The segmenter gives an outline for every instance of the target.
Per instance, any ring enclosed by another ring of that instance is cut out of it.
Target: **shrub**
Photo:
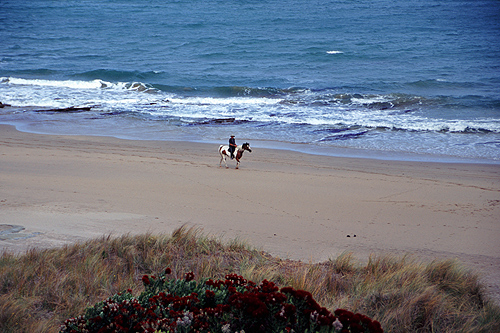
[[[258,285],[236,274],[226,275],[225,280],[204,279],[199,282],[195,281],[193,272],[187,273],[183,279],[169,278],[171,271],[168,267],[159,277],[144,275],[142,279],[145,291],[135,298],[130,290],[116,295],[87,309],[84,315],[66,320],[60,331],[62,333],[91,332],[215,332],[227,333],[232,332],[349,332],[383,332],[380,323],[360,314],[355,314],[347,310],[339,309],[332,313],[317,303],[309,292],[288,287],[279,289],[273,282],[265,280]]]

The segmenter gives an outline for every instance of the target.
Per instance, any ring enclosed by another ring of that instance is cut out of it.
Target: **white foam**
[[[173,103],[177,104],[198,105],[272,105],[280,103],[282,99],[257,98],[239,97],[222,98],[204,97],[190,97],[188,98],[172,98],[168,100]]]
[[[150,87],[140,82],[118,83],[111,83],[100,80],[87,81],[65,80],[43,80],[0,77],[0,86],[2,93],[2,102],[18,106],[44,106],[51,108],[88,105],[98,106],[100,110],[125,110],[138,112],[155,117],[177,117],[197,121],[201,119],[224,118],[228,117],[244,120],[259,121],[263,123],[306,124],[317,126],[360,126],[370,128],[378,128],[398,129],[419,132],[449,132],[480,131],[484,130],[500,133],[500,120],[491,118],[479,118],[466,120],[430,118],[422,116],[418,113],[406,113],[391,109],[371,108],[373,104],[393,101],[394,97],[387,95],[368,95],[352,97],[349,104],[333,104],[317,107],[309,101],[315,101],[317,93],[306,89],[295,93],[300,95],[297,103],[283,103],[286,98],[253,97],[247,96],[217,97],[182,97],[177,95],[164,93],[152,94],[144,94]]]
[[[325,53],[330,54],[342,54],[345,52],[336,50],[330,50],[332,51],[328,51]]]
[[[9,77],[10,78],[1,78],[2,83],[8,83],[16,85],[34,86],[51,87],[62,87],[76,89],[94,89],[112,86],[114,84],[96,79],[97,80],[89,81],[59,80],[28,79]]]
[[[76,89],[102,89],[131,90],[140,92],[145,91],[147,92],[153,89],[140,82],[121,82],[113,83],[98,79],[90,81],[72,80],[55,80],[33,79],[29,79],[10,77],[0,77],[0,83],[6,84],[23,86],[46,87]]]

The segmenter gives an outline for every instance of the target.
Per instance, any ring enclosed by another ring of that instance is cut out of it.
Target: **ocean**
[[[206,142],[218,147],[234,133],[237,143],[250,142],[252,147],[288,149],[317,154],[403,160],[500,163],[500,0],[357,0],[318,1],[307,0],[1,0],[0,9],[0,102],[7,106],[0,109],[0,123],[14,125],[20,130],[35,133],[101,135],[128,139]]]

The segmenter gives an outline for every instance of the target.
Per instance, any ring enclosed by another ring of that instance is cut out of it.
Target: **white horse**
[[[236,167],[237,170],[239,168],[240,160],[242,157],[245,150],[252,152],[250,148],[250,144],[249,143],[245,143],[241,145],[238,145],[235,149],[235,157],[237,162]],[[223,160],[227,169],[228,168],[226,160],[226,158],[230,158],[229,146],[227,145],[220,145],[219,149],[219,153],[221,157],[220,164],[220,168],[222,165]]]

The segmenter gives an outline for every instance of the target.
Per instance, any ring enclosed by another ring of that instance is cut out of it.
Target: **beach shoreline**
[[[500,300],[500,251],[498,244],[500,233],[500,167],[494,164],[442,163],[366,159],[305,154],[286,150],[258,148],[244,155],[240,169],[236,171],[232,160],[228,169],[219,167],[218,145],[188,142],[124,140],[110,137],[46,135],[21,132],[9,125],[0,125],[0,232],[0,249],[13,252],[23,252],[30,248],[49,248],[109,235],[153,233],[169,233],[183,225],[198,227],[205,233],[226,240],[237,238],[278,257],[309,262],[325,261],[346,252],[352,252],[355,257],[364,260],[371,255],[409,255],[424,260],[455,258],[480,274],[494,299]]]
[[[120,118],[120,125],[114,124],[89,123],[88,120],[103,120],[108,114],[97,108],[93,110],[94,106],[55,108],[39,106],[14,106],[7,104],[1,109],[5,119],[0,124],[14,126],[18,131],[35,134],[74,136],[103,136],[126,140],[150,141],[185,142],[220,145],[221,141],[226,144],[226,138],[220,139],[221,133],[238,133],[239,141],[251,141],[252,146],[265,149],[290,151],[309,155],[390,161],[472,164],[488,164],[500,166],[500,161],[496,152],[483,156],[479,155],[446,151],[438,147],[442,142],[435,147],[430,142],[422,141],[418,138],[411,139],[406,145],[412,142],[418,142],[417,147],[410,149],[382,144],[378,145],[357,146],[351,142],[346,144],[329,144],[330,139],[336,141],[335,137],[301,140],[292,135],[296,139],[286,138],[269,133],[263,137],[260,130],[257,138],[248,133],[248,129],[240,128],[241,122],[235,118],[223,118],[173,125],[160,122],[130,122]],[[474,149],[484,144],[494,144],[495,138],[483,139],[484,141],[478,142]],[[47,122],[39,119],[36,115],[50,114],[51,121]],[[224,128],[207,126],[205,125],[224,123]],[[444,145],[459,147],[463,144],[451,142]],[[350,134],[339,134],[338,138],[342,143],[342,135],[347,135],[347,139]],[[206,126],[200,132],[198,126]],[[248,135],[241,135],[241,130]],[[394,140],[387,138],[388,142]]]

